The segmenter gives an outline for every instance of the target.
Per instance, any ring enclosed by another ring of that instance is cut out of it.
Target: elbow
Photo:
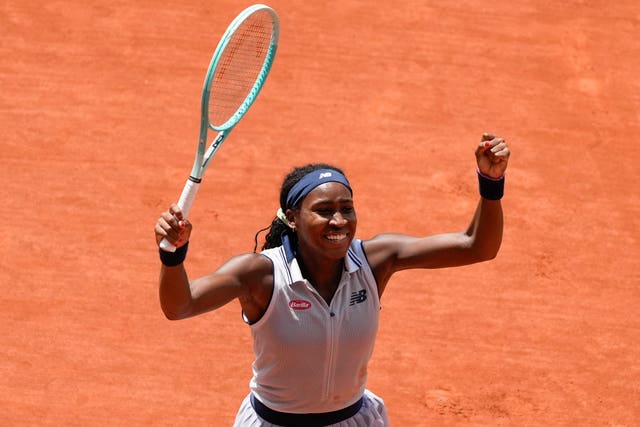
[[[476,253],[472,254],[467,264],[473,264],[491,261],[497,257],[497,252],[490,253],[488,252],[478,252],[480,253]]]
[[[163,310],[163,312],[166,318],[167,319],[171,321],[176,321],[181,319],[183,318],[173,312]]]
[[[496,258],[498,254],[501,244],[501,240],[491,243],[493,244],[473,245],[471,246],[471,250],[473,261],[477,263],[482,262],[490,261]]]
[[[162,311],[167,320],[175,321],[183,319],[188,317],[187,311],[176,307],[171,307],[161,303]]]
[[[498,250],[495,250],[495,251],[483,254],[480,260],[480,262],[483,262],[490,261],[496,258],[498,254]]]
[[[483,262],[490,261],[496,258],[499,252],[500,246],[500,242],[496,245],[491,247],[482,248],[477,254],[478,262]]]

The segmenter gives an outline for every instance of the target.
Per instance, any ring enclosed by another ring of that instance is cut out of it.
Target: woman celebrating
[[[161,251],[160,299],[162,310],[170,320],[183,319],[216,309],[238,298],[244,318],[251,329],[255,357],[249,395],[242,403],[235,422],[235,427],[256,426],[309,427],[335,425],[341,427],[389,426],[384,401],[366,389],[367,366],[374,347],[381,297],[392,275],[401,270],[420,268],[439,268],[466,265],[495,258],[501,244],[503,224],[501,201],[510,151],[503,138],[484,133],[475,151],[481,199],[469,227],[463,232],[420,237],[387,233],[365,241],[355,238],[357,221],[352,189],[342,170],[326,164],[314,164],[294,169],[285,179],[281,189],[279,210],[271,226],[261,253],[250,253],[234,257],[210,274],[190,282],[183,266],[193,225],[184,219],[178,206],[172,205],[157,221],[155,231],[157,243],[166,238],[179,249],[172,253]]]

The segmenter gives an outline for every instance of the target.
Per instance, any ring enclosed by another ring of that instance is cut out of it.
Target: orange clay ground
[[[292,166],[324,160],[345,168],[355,189],[361,239],[389,230],[422,235],[466,229],[478,199],[473,148],[484,130],[504,136],[512,147],[504,204],[506,224],[502,251],[493,262],[450,270],[404,272],[393,279],[384,295],[381,326],[367,386],[385,399],[393,426],[636,426],[640,421],[640,141],[640,4],[636,1],[406,1],[402,2],[273,0],[282,21],[281,44],[273,71],[257,103],[213,160],[190,218],[195,225],[187,266],[192,277],[209,272],[232,255],[252,250],[255,231],[269,223],[276,210],[280,181]],[[191,166],[198,131],[200,91],[209,58],[228,22],[249,3],[234,1],[79,1],[53,2],[7,0],[0,5],[1,220],[0,225],[0,425],[125,425],[230,426],[249,385],[252,356],[249,328],[241,321],[238,302],[198,318],[172,323],[163,317],[157,298],[158,257],[152,230],[159,213],[177,199]]]

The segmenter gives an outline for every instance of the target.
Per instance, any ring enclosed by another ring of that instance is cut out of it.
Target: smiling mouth
[[[347,233],[336,233],[334,234],[330,234],[325,236],[326,239],[334,242],[338,242],[347,239],[348,235]]]

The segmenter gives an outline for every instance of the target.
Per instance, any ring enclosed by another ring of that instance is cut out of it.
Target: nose
[[[335,226],[344,226],[348,221],[348,220],[341,212],[337,211],[331,216],[329,223]]]

